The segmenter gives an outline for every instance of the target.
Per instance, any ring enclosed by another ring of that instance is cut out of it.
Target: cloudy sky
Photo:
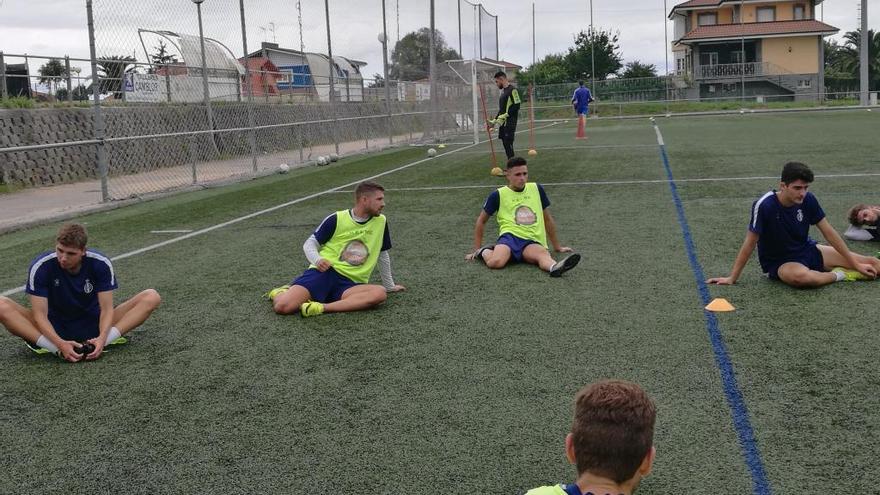
[[[0,0],[0,50],[8,54],[28,54],[87,58],[89,53],[85,0]],[[191,0],[94,0],[98,56],[135,54],[141,61],[146,58],[137,35],[137,28],[162,30],[198,34],[196,10]],[[593,0],[593,16],[596,27],[619,31],[621,51],[626,61],[638,60],[654,64],[662,71],[665,63],[664,24],[664,4],[662,0]],[[382,51],[376,36],[382,29],[382,0],[329,0],[333,53],[368,62],[365,76],[382,72]],[[534,2],[536,14],[536,50],[538,59],[547,54],[563,52],[572,45],[575,33],[588,27],[590,22],[589,0],[539,0]],[[245,0],[249,49],[254,50],[263,41],[276,41],[284,47],[299,49],[300,33],[296,0]],[[482,0],[485,9],[499,17],[500,58],[525,66],[532,62],[532,0]],[[238,0],[204,0],[203,10],[206,35],[225,43],[238,57],[243,52]],[[385,0],[389,38],[393,43],[398,37],[428,24],[429,0]],[[302,41],[307,51],[327,52],[327,39],[323,0],[302,0]],[[858,0],[825,0],[824,21],[846,32],[858,26]],[[437,26],[452,47],[458,49],[458,3],[454,0],[435,0]],[[474,28],[472,9],[463,6],[462,19],[465,57],[470,57]],[[869,24],[876,30],[880,24],[880,0],[869,0]],[[76,62],[86,74],[90,71],[86,62]],[[7,57],[7,63],[20,63],[21,59]],[[32,71],[43,61],[31,61]],[[680,2],[669,0],[669,7]]]

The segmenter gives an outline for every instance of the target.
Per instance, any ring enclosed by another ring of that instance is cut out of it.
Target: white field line
[[[193,231],[190,229],[181,229],[177,230],[158,230],[150,231],[151,234],[181,234],[190,233]]]
[[[343,188],[350,187],[366,181],[389,175],[444,156],[456,153],[485,142],[481,142],[439,154],[432,158],[426,158],[367,177],[316,193],[315,193],[255,212],[176,237],[115,256],[110,259],[116,261],[135,256],[167,246],[190,238],[198,236],[247,220],[325,195],[335,192]],[[24,285],[3,291],[0,296],[10,296],[24,291]],[[549,127],[556,124],[549,124],[544,127]],[[524,130],[520,132],[529,132]]]
[[[541,182],[541,186],[593,186],[616,185],[668,184],[668,179],[656,179],[654,180],[620,180],[598,181],[556,182]],[[385,188],[389,192],[430,191],[440,191],[497,188],[499,184],[468,185],[438,186],[391,188]],[[727,182],[761,180],[778,180],[779,176],[749,176],[745,177],[731,177],[697,178],[676,179],[675,183],[688,182]],[[876,177],[880,177],[880,173],[855,173],[851,174],[838,174],[816,175],[816,178],[824,178],[828,179],[843,178]],[[353,190],[334,190],[333,193],[353,193]]]

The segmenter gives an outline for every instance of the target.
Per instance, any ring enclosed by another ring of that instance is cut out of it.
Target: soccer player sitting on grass
[[[865,241],[880,240],[880,231],[877,230],[880,225],[880,206],[872,205],[859,204],[852,207],[849,212],[848,217],[850,225],[844,233],[844,237],[851,240]]]
[[[30,311],[6,297],[0,297],[0,323],[12,334],[25,340],[33,351],[39,354],[52,353],[70,362],[98,359],[106,345],[126,343],[124,335],[144,322],[161,303],[160,295],[153,289],[146,289],[114,308],[112,291],[118,287],[116,276],[110,260],[99,252],[86,248],[87,236],[85,228],[78,224],[66,224],[59,230],[54,251],[41,254],[30,265],[25,291],[29,295],[31,306]]]
[[[790,162],[785,165],[781,175],[780,190],[767,192],[753,204],[747,235],[734,262],[730,275],[726,277],[710,278],[707,283],[730,285],[736,282],[757,244],[759,261],[763,272],[770,278],[800,288],[818,287],[839,281],[870,280],[875,278],[880,270],[880,260],[852,253],[847,247],[845,242],[830,224],[816,198],[808,189],[814,178],[813,172],[803,163]],[[831,246],[820,245],[809,237],[809,227],[815,224]]]
[[[565,451],[569,462],[577,467],[578,478],[574,484],[545,486],[530,490],[526,495],[614,495],[632,495],[643,478],[650,474],[655,454],[653,439],[656,411],[654,403],[637,384],[618,380],[607,380],[595,383],[584,388],[577,394],[575,401],[575,412],[572,430],[565,438]]]
[[[311,266],[288,286],[279,287],[267,293],[277,314],[292,314],[298,311],[305,317],[315,316],[324,313],[354,311],[372,308],[384,302],[388,292],[396,292],[406,289],[394,283],[388,251],[391,247],[390,236],[385,216],[381,214],[385,204],[384,188],[377,183],[368,181],[358,185],[355,192],[355,204],[352,209],[339,211],[326,217],[314,233],[308,238],[302,247]],[[383,286],[368,284],[371,274],[378,263]]]
[[[578,264],[581,255],[572,252],[570,247],[561,246],[557,238],[555,222],[548,209],[550,202],[542,186],[533,182],[528,182],[528,169],[526,160],[520,157],[514,157],[507,161],[506,176],[508,184],[491,193],[487,199],[476,221],[474,233],[474,251],[466,255],[466,260],[477,259],[484,262],[488,268],[497,269],[505,267],[511,260],[538,265],[543,270],[549,272],[551,277],[558,277]],[[497,212],[500,237],[495,244],[481,247],[485,225],[489,218]],[[547,242],[548,237],[557,253],[573,253],[556,262],[548,251]]]

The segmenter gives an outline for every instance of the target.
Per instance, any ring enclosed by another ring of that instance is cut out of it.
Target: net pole
[[[480,93],[480,97],[482,105],[482,109],[485,122],[485,128],[491,152],[491,164],[493,169],[497,167],[497,160],[495,152],[494,144],[491,131],[488,120],[488,115],[486,107],[485,95],[482,86],[479,87]]]
[[[247,106],[248,122],[248,126],[250,127],[249,142],[251,148],[252,162],[252,167],[254,172],[258,171],[256,138],[255,121],[253,99],[252,82],[249,71],[248,52],[244,0],[239,0],[239,4],[242,35],[242,45],[245,69],[245,82],[244,89],[248,94]]]
[[[529,102],[529,131],[530,135],[529,142],[529,150],[535,150],[535,138],[534,129],[535,125],[534,106],[534,85],[530,83],[528,88]]]
[[[868,4],[867,0],[862,0],[861,5],[861,22],[860,45],[860,98],[862,107],[870,105],[869,92],[869,57]]]
[[[94,119],[94,131],[95,139],[100,142],[96,145],[98,171],[100,176],[102,201],[107,203],[110,199],[108,187],[108,168],[106,148],[104,143],[105,131],[105,125],[102,112],[100,97],[100,78],[98,74],[93,11],[93,0],[87,0],[86,4],[87,10],[88,31],[90,54],[90,60],[92,75]]]
[[[477,30],[478,14],[476,6],[472,6],[474,11],[474,38],[473,53],[471,62],[472,78],[472,93],[473,115],[474,124],[473,129],[474,144],[479,144],[479,93],[477,73],[476,65],[477,61]]]

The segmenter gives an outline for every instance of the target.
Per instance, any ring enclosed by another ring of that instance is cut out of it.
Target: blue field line
[[[753,493],[760,495],[768,495],[772,493],[763,462],[757,443],[745,401],[737,383],[735,372],[714,313],[704,310],[707,329],[721,377],[723,387],[733,418],[734,424],[744,457],[752,478],[753,486]],[[668,182],[675,205],[688,257],[697,285],[703,307],[710,303],[710,295],[702,268],[696,256],[696,251],[684,210],[671,169],[665,145],[659,128],[655,125],[659,147]]]

